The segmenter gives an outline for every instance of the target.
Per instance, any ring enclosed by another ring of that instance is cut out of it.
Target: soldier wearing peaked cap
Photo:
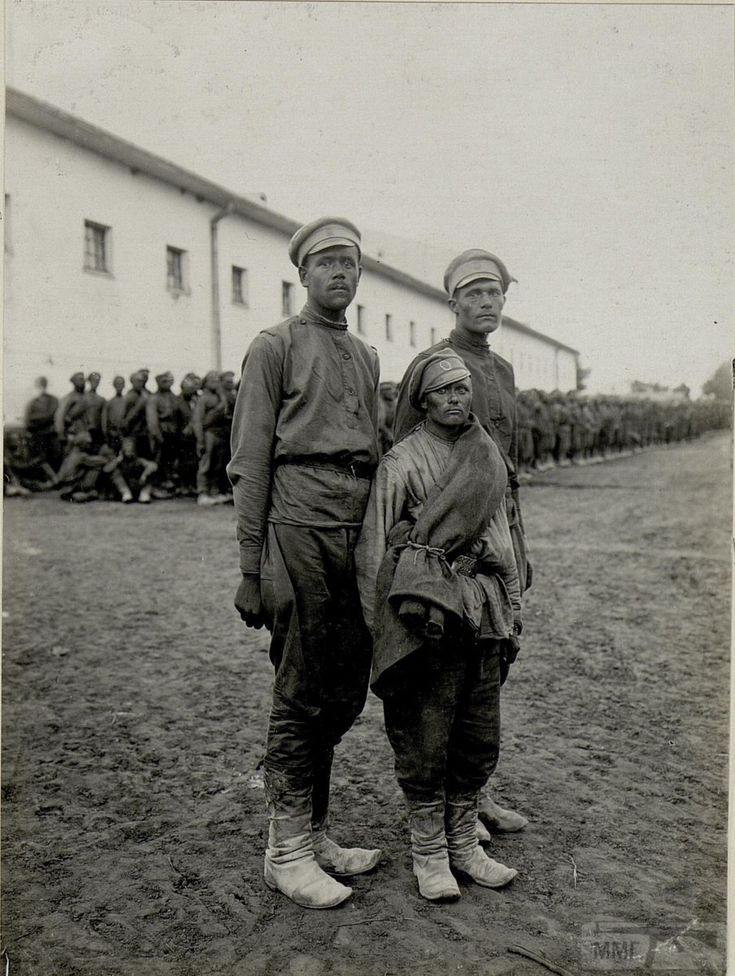
[[[512,365],[490,349],[489,338],[500,326],[508,288],[515,279],[500,258],[485,249],[469,249],[457,256],[445,270],[444,284],[449,306],[455,316],[455,326],[448,337],[418,355],[409,366],[399,388],[394,429],[395,444],[422,420],[422,415],[410,398],[410,379],[419,363],[425,358],[443,350],[455,352],[469,368],[472,384],[472,411],[499,448],[508,469],[508,486],[506,496],[507,515],[516,558],[521,593],[531,585],[531,568],[526,556],[526,545],[518,498],[518,434],[515,379]],[[480,816],[496,830],[515,831],[523,828],[528,821],[515,811],[503,809],[484,790],[480,799]]]
[[[92,371],[87,377],[88,388],[85,394],[87,428],[92,439],[93,450],[98,450],[104,441],[104,437],[102,421],[102,416],[105,405],[105,399],[98,392],[101,377],[98,372]]]
[[[234,487],[242,580],[234,602],[247,625],[271,629],[270,655],[276,671],[265,758],[265,784],[270,823],[265,865],[265,882],[304,907],[329,908],[345,900],[352,891],[326,874],[360,874],[375,867],[380,851],[340,847],[327,835],[330,774],[334,748],[362,710],[367,695],[372,642],[361,612],[354,565],[354,551],[378,457],[377,432],[379,366],[376,351],[348,331],[345,312],[355,295],[361,272],[361,241],[358,229],[349,220],[327,217],[303,226],[292,237],[288,252],[308,296],[302,311],[256,336],[245,357],[233,420],[231,460],[227,470]]]
[[[171,491],[174,486],[174,471],[180,447],[179,439],[180,427],[179,398],[172,390],[174,376],[169,370],[155,376],[157,391],[147,398],[145,409],[146,421],[151,457],[157,467],[155,481],[159,490],[163,492]]]
[[[126,409],[126,403],[123,393],[125,385],[124,377],[118,375],[113,378],[112,384],[116,394],[106,402],[102,412],[102,428],[105,439],[115,453],[119,453],[122,443],[121,425]]]
[[[473,391],[469,371],[462,359],[449,349],[417,361],[406,383],[408,398],[425,419],[381,458],[356,554],[365,617],[375,638],[371,685],[384,704],[385,728],[394,751],[396,773],[408,805],[414,871],[422,896],[430,900],[457,899],[460,893],[449,866],[487,887],[504,887],[517,873],[486,856],[478,844],[477,797],[499,759],[499,688],[518,647],[514,639],[522,627],[520,589],[504,499],[508,475],[500,450],[470,411]]]
[[[76,433],[87,430],[87,421],[85,391],[85,377],[83,372],[74,372],[70,378],[73,390],[61,400],[57,408],[54,419],[54,426],[58,438],[67,448],[69,444],[69,438]]]
[[[130,381],[131,387],[124,396],[125,408],[120,427],[123,436],[134,438],[136,443],[136,453],[141,457],[150,458],[150,447],[148,437],[146,414],[146,407],[149,394],[145,387],[148,371],[140,370],[130,374]]]

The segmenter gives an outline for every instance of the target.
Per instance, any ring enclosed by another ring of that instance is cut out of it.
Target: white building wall
[[[215,366],[212,319],[210,221],[218,207],[137,172],[11,116],[6,126],[6,193],[10,199],[6,232],[4,417],[7,423],[19,421],[38,374],[48,376],[51,391],[60,396],[69,390],[68,377],[77,369],[102,372],[101,393],[110,397],[112,377],[147,365],[152,374],[171,368],[178,382],[189,369],[202,373]],[[282,320],[282,281],[293,283],[293,312],[300,310],[306,296],[287,254],[287,236],[237,214],[228,214],[218,224],[221,345],[223,367],[238,371],[246,348],[258,332]],[[357,304],[363,307],[363,338],[379,351],[383,379],[399,381],[414,355],[450,332],[453,318],[445,302],[371,272],[365,272],[347,318],[357,333]],[[493,348],[513,362],[519,387],[571,389],[575,386],[574,355],[505,325],[493,340]],[[111,274],[84,271],[84,220],[110,226]],[[188,290],[176,296],[166,289],[166,245],[187,251]],[[236,305],[232,299],[232,265],[247,270],[247,306]],[[386,314],[391,316],[392,338],[386,337]],[[412,345],[410,323],[415,322]]]

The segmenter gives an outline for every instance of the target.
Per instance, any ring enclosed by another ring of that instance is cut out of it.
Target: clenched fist
[[[265,620],[260,587],[260,577],[256,575],[243,575],[235,596],[234,604],[242,619],[248,627],[259,629],[265,624]]]

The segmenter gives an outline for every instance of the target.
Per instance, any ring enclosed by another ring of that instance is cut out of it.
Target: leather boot
[[[324,872],[315,859],[311,831],[311,790],[273,793],[268,787],[268,778],[266,773],[266,800],[269,817],[269,834],[264,866],[264,879],[269,888],[280,891],[297,904],[305,908],[320,909],[335,907],[351,896],[352,889],[341,884]]]
[[[466,875],[479,885],[492,888],[502,888],[517,876],[517,871],[489,858],[479,844],[477,838],[477,798],[465,798],[448,799],[446,805],[446,834],[451,868],[457,873]]]
[[[340,846],[328,836],[329,816],[329,787],[333,754],[333,750],[329,749],[318,756],[314,763],[314,781],[312,799],[312,833],[313,847],[317,864],[325,871],[333,874],[350,876],[357,875],[373,870],[377,865],[382,853],[381,849],[345,848]]]
[[[460,891],[450,869],[444,825],[444,804],[442,800],[432,803],[413,803],[409,805],[409,818],[413,865],[413,871],[417,879],[420,894],[425,898],[432,901],[446,901],[455,900],[460,897]]]
[[[503,808],[494,802],[486,787],[480,794],[479,798],[478,813],[479,817],[489,829],[501,832],[516,832],[521,830],[528,824],[529,820],[517,812],[510,809]]]

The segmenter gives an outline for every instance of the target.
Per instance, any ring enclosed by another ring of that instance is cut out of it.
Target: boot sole
[[[452,867],[452,870],[455,875],[460,878],[471,882],[480,886],[495,890],[498,890],[503,888],[510,884],[517,876],[517,870],[512,876],[506,880],[493,884],[475,878],[467,872],[461,869]]]
[[[461,893],[444,894],[432,897],[425,895],[419,891],[420,896],[431,903],[436,903],[440,904],[445,903],[452,903],[458,901],[461,897]]]
[[[480,810],[477,815],[486,828],[490,831],[498,833],[514,833],[525,829],[529,822],[525,817],[520,825],[506,825],[485,815]]]
[[[343,896],[340,895],[337,899],[326,904],[315,905],[306,903],[284,892],[273,882],[264,876],[264,880],[267,887],[271,890],[282,894],[294,903],[304,908],[308,909],[317,910],[328,909],[336,907],[348,900],[352,895],[352,890],[348,890],[347,894]]]
[[[382,850],[379,850],[367,866],[355,871],[341,871],[326,864],[321,862],[317,855],[316,860],[321,869],[332,876],[343,877],[353,877],[369,873],[376,869],[382,855]]]

